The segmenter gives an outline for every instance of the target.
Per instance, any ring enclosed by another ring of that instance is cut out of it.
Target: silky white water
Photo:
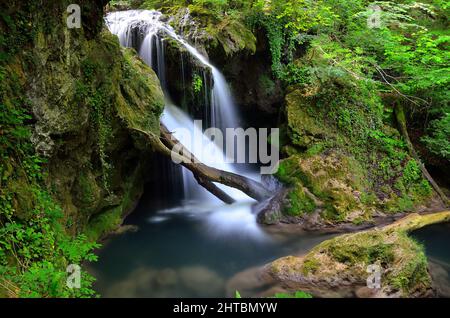
[[[155,62],[153,59],[153,42],[156,42],[157,55],[157,72],[164,88],[165,81],[164,70],[164,48],[161,42],[165,35],[175,40],[179,43],[199,61],[211,70],[214,83],[212,94],[211,102],[212,126],[223,130],[226,128],[236,128],[238,125],[238,117],[235,105],[227,83],[224,77],[219,70],[210,63],[198,50],[177,34],[172,27],[161,21],[162,14],[158,11],[140,10],[132,10],[111,13],[106,18],[106,22],[110,30],[113,34],[118,35],[121,45],[127,47],[133,47],[133,32],[137,31],[145,37],[139,50],[139,54],[147,64],[153,67]]]
[[[170,102],[166,87],[164,40],[168,37],[176,41],[184,47],[192,57],[211,70],[213,82],[209,101],[211,126],[221,129],[225,136],[225,128],[235,128],[239,126],[239,119],[230,89],[224,77],[218,69],[212,65],[206,57],[175,32],[173,28],[161,20],[163,15],[158,11],[139,10],[113,12],[106,17],[106,23],[112,33],[118,36],[122,46],[136,48],[143,60],[156,71],[166,96],[166,106],[161,120],[173,134],[189,151],[206,164],[221,170],[232,172],[238,172],[234,166],[225,162],[223,150],[203,134],[202,128],[195,125],[193,119],[184,111]],[[210,232],[216,235],[244,234],[255,239],[264,239],[265,236],[258,226],[255,215],[251,212],[251,205],[255,202],[245,194],[238,190],[223,185],[217,184],[222,190],[235,199],[238,203],[231,205],[224,204],[198,184],[191,172],[183,168],[183,175],[184,195],[186,200],[183,206],[162,210],[152,217],[151,222],[160,222],[167,219],[167,214],[180,213],[204,213]],[[252,174],[239,168],[239,173],[255,179],[259,179],[258,175]],[[187,134],[195,138],[186,140]],[[236,145],[242,149],[243,145]]]

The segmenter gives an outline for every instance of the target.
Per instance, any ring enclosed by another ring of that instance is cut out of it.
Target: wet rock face
[[[101,30],[103,26],[103,22],[104,8],[111,0],[96,0],[94,1],[81,1],[82,22],[85,33],[87,39],[93,39]]]
[[[263,52],[259,52],[254,55],[237,55],[227,61],[223,68],[225,75],[230,82],[237,103],[243,112],[248,112],[253,114],[268,115],[275,116],[275,121],[283,105],[284,99],[284,92],[279,81],[273,79],[270,67],[270,62],[266,60],[266,56]]]
[[[152,70],[139,61],[132,52],[122,50],[116,38],[103,28],[103,7],[107,1],[79,1],[83,13],[81,29],[68,29],[65,23],[66,8],[71,2],[62,0],[45,3],[40,11],[33,11],[31,16],[25,16],[34,27],[35,33],[30,43],[15,58],[19,75],[23,78],[23,87],[30,104],[34,124],[31,141],[37,153],[47,159],[46,172],[46,183],[64,212],[69,232],[78,232],[86,229],[89,237],[94,239],[120,225],[123,215],[127,213],[139,197],[147,177],[144,163],[149,155],[145,144],[139,140],[129,128],[128,123],[135,123],[140,129],[159,134],[159,118],[164,105],[163,96],[158,79]],[[26,195],[22,195],[18,200],[18,205],[31,211]],[[26,6],[31,4],[25,0],[20,5]]]
[[[248,115],[251,122],[276,124],[279,112],[282,107],[284,99],[284,92],[280,82],[272,77],[270,53],[265,35],[261,32],[254,33],[241,22],[230,17],[225,17],[220,21],[210,21],[208,17],[189,12],[188,8],[183,8],[168,18],[169,23],[204,55],[209,57],[210,61],[222,71],[230,85],[237,104],[244,116]],[[179,68],[181,56],[179,50],[174,50],[170,52],[174,47],[170,45],[166,57],[168,64],[168,77],[172,79],[169,83],[172,95],[177,96],[180,103],[184,97],[184,104],[198,104],[202,101],[196,99],[190,88],[192,84],[192,78],[195,73],[199,73],[198,65],[189,66],[189,60],[185,58],[184,64],[186,73],[183,84],[180,83],[180,72]],[[179,88],[182,84],[189,93],[189,97],[181,96]]]
[[[275,79],[272,74],[271,66],[272,62],[269,48],[265,34],[260,30],[256,32],[256,48],[254,52],[244,51],[239,51],[230,56],[226,55],[220,48],[216,49],[210,49],[209,53],[211,60],[219,65],[230,84],[237,103],[244,114],[248,113],[252,117],[261,117],[262,119],[270,117],[273,124],[277,124],[278,116],[284,106],[285,92],[280,81]]]

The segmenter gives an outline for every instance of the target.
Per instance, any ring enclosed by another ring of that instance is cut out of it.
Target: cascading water
[[[106,23],[112,33],[118,36],[122,46],[135,48],[143,60],[157,72],[166,97],[166,105],[162,121],[178,140],[198,158],[208,165],[230,172],[238,172],[236,167],[226,163],[223,152],[208,138],[204,135],[202,129],[196,126],[192,118],[178,107],[173,105],[167,89],[165,64],[164,41],[169,38],[177,42],[198,62],[210,70],[213,82],[210,92],[205,95],[205,105],[210,108],[205,112],[209,115],[208,122],[211,127],[219,128],[225,135],[226,128],[238,128],[238,117],[235,104],[226,80],[219,70],[210,63],[207,58],[174,31],[169,25],[162,21],[162,13],[155,11],[137,10],[110,13],[106,18]],[[182,172],[182,181],[184,185],[185,205],[176,209],[161,211],[162,213],[186,210],[187,206],[195,199],[196,205],[190,208],[198,211],[215,211],[208,218],[209,224],[221,232],[235,231],[248,232],[254,236],[262,239],[263,235],[257,225],[255,216],[251,212],[252,200],[242,192],[222,185],[217,185],[239,202],[231,206],[224,205],[215,197],[198,185],[191,172],[183,167]],[[249,177],[258,178],[240,167],[239,172]],[[195,138],[191,141],[185,141],[186,130]],[[182,73],[180,77],[184,83],[184,62],[182,57],[181,62]],[[205,87],[207,86],[206,74],[204,71],[203,80]],[[242,147],[245,145],[238,145],[235,147]]]
[[[165,84],[164,53],[164,38],[169,37],[173,39],[183,46],[191,55],[211,71],[214,83],[211,94],[211,114],[212,126],[223,130],[227,128],[234,128],[238,126],[238,118],[235,105],[227,83],[224,77],[219,70],[210,63],[198,50],[177,34],[171,26],[161,21],[162,16],[161,12],[144,10],[133,10],[129,11],[115,12],[108,15],[106,19],[107,24],[112,33],[118,36],[122,46],[138,48],[139,54],[147,64],[155,69],[160,79],[163,90],[166,86]],[[154,58],[156,55],[156,62]]]

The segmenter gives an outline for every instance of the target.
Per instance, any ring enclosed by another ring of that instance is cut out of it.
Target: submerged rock
[[[199,295],[203,295],[205,291],[208,291],[208,294],[212,296],[217,295],[221,295],[224,287],[224,280],[217,273],[206,267],[200,266],[189,267],[181,268],[178,272],[181,281],[185,288]]]
[[[200,266],[196,266],[180,268],[170,268],[160,269],[144,266],[136,269],[130,273],[124,278],[118,281],[104,292],[104,297],[124,297],[128,298],[135,297],[174,297],[175,294],[178,297],[191,297],[195,295],[199,297],[204,296],[206,292],[209,296],[222,296],[224,287],[224,280],[215,272],[205,267]]]

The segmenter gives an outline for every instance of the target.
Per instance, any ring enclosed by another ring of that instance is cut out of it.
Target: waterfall
[[[206,67],[210,69],[213,79],[213,85],[211,93],[210,110],[212,125],[225,131],[226,128],[236,128],[238,125],[238,117],[235,105],[227,83],[224,77],[219,70],[210,63],[198,50],[177,34],[171,26],[161,21],[162,16],[161,12],[144,10],[132,10],[111,13],[107,16],[106,21],[107,25],[112,33],[118,36],[122,46],[137,48],[140,55],[145,62],[150,66],[154,68],[160,79],[163,89],[166,88],[164,63],[164,38],[168,37],[176,41],[180,44],[196,59]],[[156,54],[156,62],[154,59]],[[138,40],[143,37],[141,41]]]
[[[205,67],[210,69],[213,81],[209,94],[205,94],[205,105],[210,108],[205,113],[209,115],[209,122],[212,127],[220,128],[225,135],[225,128],[238,128],[238,117],[235,104],[226,80],[219,70],[210,63],[207,58],[174,31],[172,27],[162,21],[162,14],[156,11],[140,10],[133,10],[110,13],[106,18],[106,23],[111,32],[118,36],[122,46],[136,48],[143,60],[156,71],[166,96],[166,105],[162,120],[168,128],[196,157],[200,158],[204,163],[222,170],[233,172],[237,172],[235,167],[230,164],[225,163],[224,154],[211,140],[204,136],[201,128],[195,126],[192,118],[182,110],[171,103],[167,88],[165,69],[164,42],[167,38],[174,40],[187,50],[191,56]],[[213,201],[217,199],[204,189],[198,185],[191,172],[183,168],[183,182],[186,199],[199,199]],[[247,196],[238,190],[221,185],[217,185],[238,201],[252,200]],[[183,142],[185,128],[193,135],[201,136],[191,144]],[[184,72],[185,64],[181,55],[181,72],[180,77],[184,85],[185,76]],[[208,87],[206,79],[207,75],[203,73],[204,87]],[[205,149],[209,150],[205,156]]]

